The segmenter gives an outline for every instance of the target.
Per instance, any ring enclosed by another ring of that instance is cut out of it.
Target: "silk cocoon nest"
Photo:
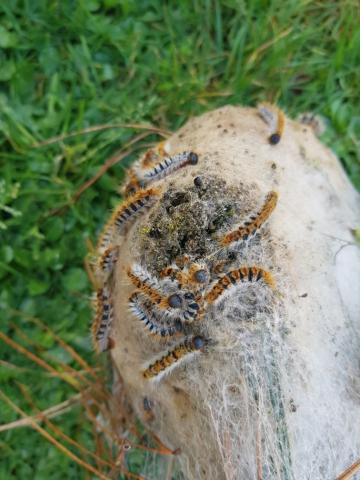
[[[167,140],[168,155],[190,150],[198,155],[198,164],[184,166],[152,184],[162,190],[157,201],[122,235],[114,241],[119,244],[119,256],[109,284],[112,293],[114,317],[111,328],[112,348],[111,357],[133,409],[142,421],[167,445],[180,452],[175,458],[185,479],[321,480],[333,478],[360,456],[360,325],[360,256],[351,231],[360,225],[359,197],[350,184],[333,153],[319,142],[310,127],[287,119],[281,141],[275,145],[269,144],[269,128],[254,108],[224,107],[193,119]],[[224,272],[241,267],[257,266],[271,273],[275,286],[271,288],[263,282],[243,282],[230,288],[216,303],[206,306],[204,315],[175,337],[155,338],[129,310],[129,299],[135,289],[126,272],[134,265],[140,265],[155,278],[159,278],[161,270],[183,256],[212,268],[216,263],[223,265]],[[142,370],[155,358],[188,335],[196,335],[209,340],[206,350],[196,353],[158,381],[143,379]],[[277,206],[262,229],[250,240],[223,247],[218,238],[240,225],[261,208],[269,191],[278,192]],[[149,460],[143,472],[148,478],[166,478],[160,467]],[[144,410],[144,404],[151,408],[151,416]]]

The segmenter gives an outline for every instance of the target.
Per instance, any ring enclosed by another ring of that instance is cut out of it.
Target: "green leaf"
[[[0,26],[0,47],[5,48],[10,48],[16,46],[17,42],[17,40],[16,35],[12,33],[7,30],[1,25]]]
[[[52,217],[45,223],[44,228],[44,233],[46,240],[50,242],[54,242],[60,239],[64,232],[64,222],[62,218],[60,217]]]
[[[85,290],[88,286],[88,281],[86,273],[82,270],[78,268],[72,268],[65,274],[62,280],[63,285],[66,290],[71,291],[80,291]]]
[[[5,245],[1,247],[0,252],[0,257],[5,263],[9,263],[13,260],[14,256],[14,252],[13,248],[9,245]]]
[[[6,81],[10,80],[13,76],[16,70],[15,63],[12,61],[9,61],[5,62],[1,62],[0,65],[0,81]]]
[[[28,286],[28,290],[30,295],[33,296],[41,295],[47,291],[49,287],[49,283],[42,281],[34,279],[33,279],[29,281]]]

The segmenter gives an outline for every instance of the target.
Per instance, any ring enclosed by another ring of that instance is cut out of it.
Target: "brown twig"
[[[293,29],[294,28],[290,27],[279,34],[270,40],[266,42],[259,47],[253,51],[248,60],[248,64],[252,63],[257,59],[258,55],[270,47],[281,39],[285,37],[290,34]]]
[[[31,372],[31,369],[22,367],[19,367],[19,366],[3,360],[0,360],[0,366],[5,366],[3,367],[9,368],[15,370],[19,372]]]
[[[93,387],[93,382],[87,378],[82,371],[77,370],[49,354],[46,350],[44,353],[51,361],[56,363],[63,371],[65,375],[72,377],[78,378],[83,384],[88,386]],[[37,349],[39,349],[36,343],[21,330],[14,322],[10,322],[10,325],[24,341],[33,346]],[[88,372],[85,370],[86,374]]]
[[[93,289],[97,290],[99,287],[99,283],[96,278],[95,274],[92,267],[92,263],[89,259],[88,257],[84,257],[83,264],[84,264],[84,268],[86,272]]]
[[[119,439],[116,433],[105,426],[104,424],[100,423],[94,414],[91,410],[88,405],[84,405],[87,412],[88,417],[95,427],[97,432],[101,431],[105,435],[106,435],[117,445],[126,443],[125,442],[131,446],[131,443],[124,439],[119,440]],[[125,459],[125,450],[121,450],[115,465],[111,473],[117,469],[120,469],[123,474],[127,477],[132,478],[135,480],[145,480],[144,477],[140,476],[124,470],[121,459]]]
[[[176,455],[180,453],[180,449],[176,448],[175,450],[171,449],[164,444],[160,439],[160,438],[144,425],[142,425],[142,427],[157,445],[156,452],[157,453],[163,455]]]
[[[118,129],[122,128],[127,129],[147,130],[153,133],[158,134],[166,138],[172,134],[170,131],[156,127],[152,125],[138,124],[122,124],[121,123],[117,124],[98,125],[82,129],[77,131],[64,134],[53,137],[41,142],[36,143],[31,147],[38,148],[60,142],[66,139],[81,135],[86,134],[102,131],[110,129]]]
[[[119,150],[107,160],[105,162],[99,169],[95,175],[87,181],[72,195],[71,200],[63,205],[52,210],[44,216],[47,217],[64,213],[64,212],[71,204],[75,203],[84,192],[95,183],[113,166],[121,161],[137,149],[143,147],[142,145],[131,148],[130,147],[144,138],[155,132],[153,131],[149,130],[137,135],[133,138],[120,150]]]
[[[135,444],[131,442],[129,442],[129,446],[130,445],[132,449],[138,449],[143,450],[148,452],[166,456],[166,455],[173,456],[178,454],[180,452],[177,450],[173,450],[162,448],[154,448],[148,447],[144,445],[139,444]]]
[[[99,380],[99,378],[96,373],[94,369],[80,356],[76,351],[56,334],[52,329],[39,319],[36,317],[30,316],[19,310],[12,309],[11,312],[18,315],[22,315],[30,321],[34,323],[41,328],[49,333],[70,356],[81,366],[82,366],[85,371],[91,375],[94,379]]]
[[[10,338],[5,334],[0,331],[0,338],[11,347],[31,360],[55,376],[60,378],[71,386],[79,391],[82,391],[83,395],[87,393],[83,389],[83,385],[75,379],[76,378],[69,373],[60,372],[53,367],[48,363],[41,358],[31,352]],[[92,403],[98,406],[101,410],[101,404],[97,401],[95,397],[92,397]],[[94,385],[90,383],[90,387]],[[99,391],[99,389],[96,390]]]
[[[81,186],[75,193],[72,197],[72,201],[76,202],[83,192],[91,186],[97,181],[114,165],[122,160],[132,153],[136,149],[130,147],[138,142],[152,133],[152,132],[147,131],[133,137],[122,149],[118,151],[107,160],[105,162],[99,169],[95,175]]]
[[[74,360],[88,373],[96,380],[100,380],[95,371],[77,352],[60,337],[47,325],[43,321],[36,317],[29,315],[25,315],[25,317],[50,334],[58,343],[71,357]],[[19,310],[11,310],[19,314],[24,314]]]
[[[11,347],[15,350],[24,355],[31,360],[40,366],[44,369],[50,372],[54,375],[61,378],[63,380],[79,390],[80,385],[78,381],[68,375],[62,373],[58,371],[49,364],[42,359],[25,348],[21,346],[21,345],[14,341],[1,331],[0,333],[0,339],[2,340]]]
[[[53,418],[63,414],[70,410],[74,405],[78,404],[81,398],[81,394],[76,394],[67,400],[51,407],[43,411],[38,413],[31,417],[34,420],[38,420],[42,421],[44,417],[49,418]],[[17,428],[31,426],[31,422],[28,417],[5,424],[0,425],[0,432]]]
[[[115,443],[118,444],[119,440],[118,436],[113,430],[106,426],[104,422],[102,424],[98,419],[98,418],[91,409],[89,405],[86,403],[84,403],[84,407],[86,411],[88,417],[95,427],[98,432],[101,432],[109,438]],[[108,417],[110,416],[106,414],[106,410],[104,413],[104,407],[102,410],[103,418]]]
[[[37,421],[30,417],[11,400],[4,392],[0,390],[0,396],[12,409],[23,417],[28,419],[32,427],[36,430],[45,438],[57,448],[74,461],[85,469],[91,472],[96,475],[103,480],[112,480],[94,467],[81,459],[55,439],[55,438],[44,429],[37,424]]]
[[[51,430],[61,438],[72,445],[79,449],[82,454],[91,456],[94,459],[99,463],[106,466],[111,467],[114,465],[112,463],[101,458],[97,455],[84,447],[64,433],[62,430],[51,422],[50,423],[49,417],[39,410],[34,403],[32,398],[27,388],[22,384],[18,384],[19,388],[31,407],[37,412],[37,415],[40,415],[42,419]]]
[[[340,475],[335,479],[337,480],[348,480],[356,473],[360,471],[360,458]]]

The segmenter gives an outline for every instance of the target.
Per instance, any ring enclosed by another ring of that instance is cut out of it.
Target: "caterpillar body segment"
[[[275,145],[280,142],[282,137],[285,125],[285,115],[280,109],[275,106],[271,105],[267,103],[263,103],[258,106],[258,111],[261,117],[270,128],[270,135],[268,140],[271,145]]]
[[[160,156],[165,157],[166,155],[169,156],[171,151],[171,144],[169,140],[165,139],[157,144],[156,149],[157,152]]]
[[[187,255],[181,255],[175,259],[175,263],[177,267],[182,269],[183,268],[189,264],[190,262],[191,261],[189,256]]]
[[[144,171],[140,171],[140,177],[139,179],[141,184],[146,185],[154,181],[160,180],[173,172],[186,165],[196,165],[198,162],[198,156],[196,153],[192,152],[185,151],[185,152],[177,154],[173,156],[164,158],[163,160],[151,168]]]
[[[159,162],[159,159],[163,158],[168,155],[169,155],[170,151],[170,144],[166,141],[162,141],[155,147],[150,149],[146,151],[139,161],[141,168],[146,169],[152,167]]]
[[[135,287],[150,300],[154,304],[159,308],[165,309],[169,307],[168,300],[167,296],[160,291],[160,287],[158,281],[144,270],[141,266],[136,264],[132,268],[127,270],[127,274],[129,278]]]
[[[119,252],[119,248],[118,246],[110,245],[104,252],[100,257],[98,263],[99,268],[105,279],[112,274],[114,268],[118,258]]]
[[[199,263],[192,263],[187,270],[181,270],[175,265],[171,265],[163,269],[160,273],[161,278],[169,277],[173,280],[176,280],[180,287],[180,288],[187,286],[193,289],[201,288],[200,287],[209,282],[209,272],[207,266]]]
[[[257,232],[264,224],[268,219],[275,208],[277,204],[278,198],[278,194],[272,190],[266,197],[265,201],[262,207],[258,213],[250,216],[249,220],[235,230],[224,235],[220,241],[221,244],[225,246],[238,241],[246,241],[253,237]]]
[[[144,169],[151,167],[155,162],[159,160],[159,154],[157,153],[155,149],[148,149],[144,154],[139,161],[141,168],[146,168]]]
[[[141,186],[138,177],[135,172],[133,168],[130,168],[127,173],[128,179],[128,180],[124,188],[121,189],[121,193],[127,198],[135,194],[137,190],[141,189]]]
[[[181,329],[181,325],[180,321],[171,322],[168,320],[164,320],[164,315],[162,315],[161,311],[157,311],[151,303],[143,300],[138,292],[134,292],[129,299],[129,306],[132,313],[143,323],[145,327],[150,333],[161,337],[172,336],[179,332]]]
[[[157,280],[149,274],[139,265],[135,265],[132,269],[128,269],[128,275],[133,285],[159,309],[163,310],[166,317],[170,319],[178,318],[183,322],[192,322],[196,317],[199,310],[199,306],[195,299],[194,294],[190,292],[181,290],[181,288],[177,288],[175,293],[165,293]],[[171,284],[172,289],[173,291],[175,285]]]
[[[142,189],[137,191],[123,202],[120,206],[115,209],[110,219],[105,226],[99,240],[98,250],[102,253],[104,253],[111,243],[116,235],[123,235],[128,227],[133,224],[136,218],[147,211],[157,200],[160,194],[160,189],[149,188],[145,190]]]
[[[176,367],[185,361],[189,361],[192,358],[205,350],[207,343],[206,339],[201,336],[193,336],[189,337],[185,337],[184,341],[178,344],[148,366],[142,373],[143,378],[146,380],[159,380],[172,371]]]
[[[140,190],[130,197],[115,210],[110,221],[117,233],[122,234],[129,223],[133,223],[137,216],[143,213],[155,203],[160,193],[159,189],[150,188],[146,190]]]
[[[270,135],[269,139],[269,143],[272,145],[279,143],[282,137],[285,125],[285,116],[283,112],[279,109],[278,108],[277,124],[277,128],[275,132]]]
[[[204,301],[211,304],[217,302],[226,291],[241,282],[257,282],[261,280],[271,288],[274,288],[274,281],[271,274],[267,271],[261,268],[254,266],[250,267],[243,267],[229,272],[219,279],[216,283],[205,296]]]
[[[212,265],[211,272],[215,274],[216,275],[223,273],[225,268],[226,262],[225,260],[219,260]]]
[[[92,328],[92,334],[94,347],[99,352],[105,351],[112,346],[109,336],[113,319],[113,308],[111,296],[109,289],[104,287],[97,290],[95,302],[96,306],[96,313]]]
[[[169,277],[173,279],[176,279],[177,277],[181,272],[176,265],[171,265],[164,268],[160,271],[160,278],[164,278]]]
[[[145,169],[145,171],[156,165],[159,161],[170,153],[171,147],[170,143],[167,141],[161,141],[156,147],[148,149],[136,163],[134,168],[129,168],[127,174],[128,180],[125,186],[122,190],[122,194],[127,197],[133,195],[137,190],[141,189],[141,185],[145,183],[140,180],[141,179]]]
[[[113,235],[114,229],[113,225],[110,224],[110,222],[107,222],[100,235],[97,246],[97,250],[102,256],[108,248],[109,248],[113,241]]]
[[[276,128],[276,116],[274,108],[271,104],[266,103],[262,103],[257,106],[257,109],[259,114],[262,119],[272,130]]]

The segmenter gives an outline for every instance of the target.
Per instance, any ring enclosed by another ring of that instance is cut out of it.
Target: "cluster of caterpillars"
[[[262,283],[269,288],[274,289],[274,281],[271,273],[256,265],[238,267],[224,273],[218,265],[210,265],[206,262],[192,262],[190,257],[185,257],[160,271],[159,278],[152,275],[141,265],[136,264],[129,267],[127,273],[129,280],[135,288],[129,299],[129,308],[132,314],[141,321],[147,332],[155,338],[179,338],[171,348],[161,354],[144,367],[142,374],[143,380],[158,380],[183,362],[205,351],[212,340],[201,334],[201,321],[211,305],[215,305],[232,289],[237,288],[243,282]],[[104,351],[113,346],[111,335],[111,326],[113,318],[113,305],[111,293],[111,279],[122,243],[137,218],[149,210],[160,198],[162,192],[160,187],[150,185],[181,168],[197,164],[199,159],[196,153],[189,150],[169,157],[166,145],[160,144],[158,148],[147,151],[129,172],[128,179],[124,192],[126,199],[113,213],[104,228],[98,243],[99,258],[97,264],[97,269],[100,285],[96,294],[96,314],[92,330],[95,348],[99,351]],[[223,233],[218,239],[219,247],[226,250],[235,244],[247,243],[251,238],[258,234],[276,207],[278,196],[276,192],[270,191],[266,196],[261,207],[244,222],[231,231]],[[259,114],[270,128],[269,143],[274,146],[280,141],[284,127],[284,112],[271,105],[263,104],[258,107]]]
[[[187,165],[195,165],[198,161],[198,155],[190,150],[171,156],[166,156],[166,152],[161,144],[158,149],[148,151],[139,162],[136,172],[132,170],[129,176],[129,182],[125,189],[126,200],[116,208],[105,226],[99,238],[97,247],[98,257],[96,267],[96,275],[99,285],[94,299],[95,309],[95,317],[92,327],[92,333],[93,343],[97,351],[101,352],[111,348],[113,343],[111,339],[111,326],[113,319],[113,301],[111,291],[111,280],[115,265],[118,258],[121,246],[127,234],[139,216],[144,214],[159,200],[162,188],[149,186],[154,182]],[[137,306],[139,302],[134,297],[131,303],[136,311],[145,311],[146,305]],[[149,286],[149,295],[151,290]]]

